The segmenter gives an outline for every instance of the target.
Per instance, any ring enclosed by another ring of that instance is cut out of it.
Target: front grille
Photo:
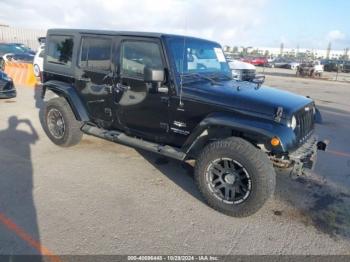
[[[241,77],[243,81],[249,81],[255,78],[255,70],[253,69],[243,69],[242,72]]]
[[[299,141],[299,143],[302,143],[311,135],[314,128],[314,106],[311,104],[301,109],[296,115],[297,124],[296,131],[297,137]]]

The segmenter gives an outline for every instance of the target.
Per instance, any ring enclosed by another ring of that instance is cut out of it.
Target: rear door
[[[93,121],[103,127],[107,128],[113,123],[113,114],[111,106],[112,104],[112,94],[113,82],[112,65],[111,61],[112,57],[113,37],[109,36],[83,36],[81,41],[80,52],[78,63],[78,73],[76,85],[80,90],[80,92],[86,103],[90,115]]]

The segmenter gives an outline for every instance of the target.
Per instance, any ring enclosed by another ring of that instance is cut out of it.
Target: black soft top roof
[[[155,38],[161,38],[165,36],[172,37],[186,37],[194,39],[202,40],[210,42],[217,43],[217,42],[199,38],[195,37],[180,35],[162,33],[152,32],[146,32],[128,31],[124,31],[102,30],[80,29],[62,29],[57,28],[53,29],[49,29],[47,33],[48,35],[51,34],[84,34],[105,35],[126,36],[152,37]]]

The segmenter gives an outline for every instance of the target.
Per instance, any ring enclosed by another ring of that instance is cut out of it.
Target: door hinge
[[[108,85],[105,86],[105,91],[108,93],[112,93],[112,86]]]
[[[167,104],[169,103],[169,97],[164,97],[166,96],[162,97],[161,98],[161,102]]]
[[[105,108],[104,111],[106,115],[111,116],[112,116],[112,112],[111,108]]]
[[[170,131],[169,130],[169,124],[161,122],[160,125],[161,128],[167,131],[166,132]]]

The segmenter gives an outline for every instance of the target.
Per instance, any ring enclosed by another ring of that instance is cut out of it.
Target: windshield
[[[220,45],[216,43],[208,41],[186,37],[174,37],[172,36],[167,38],[167,43],[170,50],[170,54],[176,66],[176,70],[178,74],[198,74],[215,73],[222,74],[229,77],[231,73],[223,52]]]
[[[20,54],[28,52],[23,48],[21,46],[8,44],[3,44],[5,45],[0,45],[0,53],[11,53]]]

